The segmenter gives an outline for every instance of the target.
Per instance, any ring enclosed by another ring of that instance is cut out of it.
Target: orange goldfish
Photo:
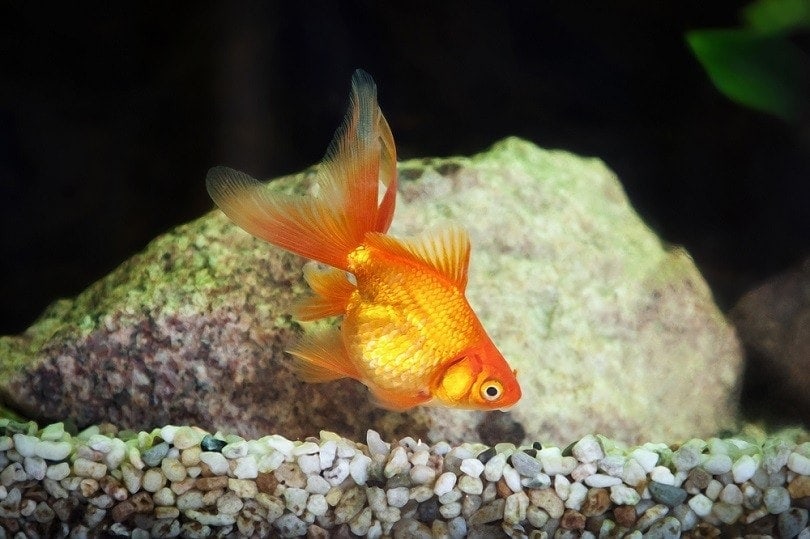
[[[375,83],[368,74],[359,69],[353,75],[349,109],[318,170],[318,184],[315,196],[295,196],[269,190],[261,183],[244,173],[218,166],[207,173],[207,188],[214,201],[231,220],[255,237],[322,264],[310,263],[304,267],[305,278],[315,294],[298,305],[295,313],[301,321],[343,315],[340,328],[307,335],[290,350],[298,376],[307,382],[325,382],[347,377],[367,385],[378,405],[393,410],[405,410],[418,405],[433,404],[470,409],[504,409],[518,402],[521,391],[514,372],[492,342],[464,296],[471,247],[466,231],[455,227],[402,240],[386,234],[393,217],[397,187],[396,152],[391,131],[377,104]]]

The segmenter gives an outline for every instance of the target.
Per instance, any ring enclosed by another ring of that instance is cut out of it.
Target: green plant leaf
[[[759,32],[771,34],[788,32],[795,29],[810,28],[810,0],[757,0],[742,9],[741,14],[746,23],[750,28]]]
[[[687,42],[717,88],[730,99],[745,106],[771,114],[786,120],[795,120],[805,105],[808,63],[803,53],[789,41],[779,35],[764,34],[752,29],[739,29],[697,30],[686,33]]]

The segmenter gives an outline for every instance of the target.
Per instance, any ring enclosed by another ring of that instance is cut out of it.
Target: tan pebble
[[[174,505],[176,497],[173,491],[169,487],[164,487],[156,492],[153,496],[153,500],[156,505],[163,506],[167,506]]]
[[[112,508],[111,513],[112,518],[114,522],[123,522],[130,518],[135,513],[135,509],[133,505],[130,501],[126,500],[119,503]]]
[[[195,487],[195,479],[191,478],[186,478],[185,480],[171,483],[170,486],[171,490],[178,496],[190,490]]]
[[[611,504],[610,495],[607,489],[601,488],[591,488],[588,492],[580,511],[585,517],[597,516],[605,513]]]
[[[173,482],[178,482],[185,479],[187,475],[185,466],[182,465],[178,459],[170,458],[164,458],[161,464],[161,470],[168,481]]]
[[[287,486],[297,488],[304,488],[306,484],[306,476],[300,469],[296,463],[292,462],[284,462],[273,472],[277,480]]]
[[[625,505],[614,507],[613,511],[616,523],[620,526],[626,528],[631,528],[636,523],[636,514],[634,506]]]
[[[235,493],[231,492],[227,492],[216,501],[217,511],[223,514],[235,515],[242,509],[243,503]]]
[[[83,496],[89,498],[93,494],[99,489],[99,483],[94,479],[86,478],[81,480],[79,487],[79,489]]]
[[[179,517],[180,513],[178,508],[170,506],[156,506],[154,513],[155,518],[160,519],[173,519]]]
[[[74,462],[73,467],[74,475],[81,477],[89,477],[97,480],[103,478],[107,471],[107,466],[101,463],[92,461],[84,458],[77,458]]]
[[[791,498],[795,499],[807,497],[810,497],[810,476],[802,475],[797,476],[789,483],[787,488]]]
[[[196,446],[181,450],[180,462],[187,467],[197,466],[200,462],[201,447]]]
[[[217,501],[224,493],[224,489],[215,489],[204,492],[203,497],[203,505],[206,506],[214,505]]]
[[[566,530],[583,530],[586,522],[585,516],[581,513],[572,509],[566,509],[563,514],[560,520],[560,527]]]
[[[225,476],[216,476],[214,477],[205,477],[196,479],[195,484],[195,488],[203,491],[207,491],[226,488],[228,484],[228,478]]]
[[[228,478],[228,488],[241,498],[254,498],[258,492],[258,488],[254,480],[250,479],[244,479]]]
[[[326,500],[329,505],[333,507],[337,505],[341,499],[342,493],[341,489],[337,487],[332,487],[325,496]]]
[[[142,481],[142,485],[143,489],[149,492],[155,492],[166,485],[166,478],[160,470],[152,468],[145,472]]]
[[[535,506],[545,510],[551,518],[557,519],[562,517],[564,510],[564,503],[554,490],[550,489],[530,489],[528,492],[530,503]]]
[[[130,493],[134,493],[140,490],[142,481],[143,472],[139,470],[129,463],[124,463],[121,465],[122,479],[125,487]]]
[[[348,522],[361,511],[366,502],[366,495],[365,490],[355,486],[348,489],[341,497],[334,511],[336,525],[343,524]]]
[[[329,539],[330,535],[329,531],[315,524],[311,524],[307,529],[306,539]]]

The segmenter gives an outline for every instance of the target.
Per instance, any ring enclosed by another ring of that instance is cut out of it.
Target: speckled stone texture
[[[738,328],[746,350],[748,359],[746,374],[752,392],[764,396],[761,405],[766,408],[757,412],[767,414],[778,414],[803,421],[805,425],[810,425],[810,256],[798,266],[772,278],[744,295],[730,313],[730,318]]]
[[[137,430],[163,424],[191,424],[253,438],[274,431],[293,439],[317,434],[323,427],[357,440],[371,426],[387,437],[415,436],[430,440],[498,442],[532,440],[564,444],[587,433],[602,432],[631,444],[652,439],[670,441],[711,435],[734,422],[741,354],[734,332],[718,311],[705,284],[686,252],[666,249],[630,207],[617,178],[601,161],[543,149],[513,137],[474,157],[418,160],[400,164],[401,188],[392,234],[410,234],[454,220],[470,230],[473,245],[468,295],[492,337],[518,372],[525,398],[507,414],[423,408],[402,414],[372,408],[363,385],[350,381],[310,386],[294,379],[283,351],[300,330],[287,313],[291,302],[305,292],[299,259],[248,236],[216,211],[155,239],[146,249],[74,299],[58,301],[23,335],[0,338],[0,395],[13,407],[39,420],[73,420],[80,426],[106,421]],[[307,190],[314,175],[310,172],[273,182],[274,188]]]

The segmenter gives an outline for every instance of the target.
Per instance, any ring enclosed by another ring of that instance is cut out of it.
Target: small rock
[[[386,494],[388,505],[395,507],[402,508],[408,501],[410,492],[409,488],[405,487],[395,487],[397,488],[392,488],[387,491]]]
[[[674,507],[683,503],[687,497],[687,493],[684,489],[670,485],[659,483],[655,481],[652,481],[648,484],[648,488],[653,499],[657,502],[665,505],[669,507]]]
[[[502,519],[504,514],[505,500],[503,499],[497,499],[483,506],[470,516],[469,521],[469,525],[478,525],[496,521]]]
[[[794,451],[788,456],[787,465],[788,469],[800,475],[810,476],[810,458]]]
[[[791,498],[797,499],[799,498],[810,497],[810,476],[804,475],[798,475],[788,485],[788,490],[790,494]]]
[[[713,475],[719,475],[724,474],[730,471],[732,467],[732,459],[726,454],[719,453],[710,455],[703,464],[703,468],[709,473]]]
[[[732,473],[735,483],[741,484],[753,477],[757,469],[757,461],[752,457],[748,455],[743,455],[735,461],[732,466]]]
[[[528,477],[532,477],[538,474],[542,471],[542,464],[535,458],[522,451],[516,451],[509,459],[512,466],[521,476]]]
[[[199,457],[201,462],[205,463],[210,469],[213,474],[218,475],[223,475],[227,473],[229,469],[228,461],[220,452],[212,452],[208,450],[201,452]]]
[[[361,453],[357,453],[352,456],[349,465],[349,473],[357,485],[365,485],[368,480],[368,471],[372,461],[371,458]]]
[[[434,492],[437,496],[441,496],[451,491],[455,485],[457,480],[457,476],[451,472],[445,472],[438,477],[434,486]]]
[[[558,496],[554,490],[548,489],[542,489],[538,490],[529,490],[528,494],[531,504],[545,510],[551,518],[556,519],[560,518],[564,511],[564,504],[562,499]]]
[[[580,509],[581,513],[586,517],[589,517],[601,515],[607,511],[611,503],[609,492],[603,488],[593,488],[588,491],[586,498]]]
[[[742,516],[743,510],[742,506],[728,503],[721,501],[714,503],[711,513],[722,522],[726,524],[734,524]]]
[[[793,507],[778,516],[777,520],[779,532],[779,537],[786,538],[793,538],[800,534],[803,530],[806,531],[806,527],[808,523],[808,509]]]
[[[681,537],[682,526],[680,521],[673,516],[666,516],[666,517],[653,523],[644,535],[645,539],[677,539]]]
[[[305,535],[307,530],[307,523],[302,520],[297,516],[290,513],[286,513],[277,518],[273,523],[274,526],[282,537],[296,537]]]
[[[166,483],[166,478],[160,469],[153,468],[146,471],[143,476],[142,483],[143,489],[148,492],[157,492],[159,489],[164,487]]]
[[[258,465],[254,455],[250,454],[235,459],[236,465],[233,470],[233,475],[239,479],[255,479],[258,475]]]
[[[596,473],[585,478],[584,483],[590,487],[601,488],[605,488],[617,485],[622,483],[621,478],[603,474]]]
[[[69,456],[73,446],[68,441],[57,441],[43,440],[36,443],[33,451],[35,455],[47,460],[54,461],[60,461],[65,459]]]
[[[366,502],[366,493],[364,489],[355,486],[350,488],[344,492],[334,510],[335,524],[343,524],[349,522],[362,509]]]
[[[465,475],[458,479],[458,485],[459,489],[466,494],[479,495],[483,492],[483,484],[480,478],[476,477],[472,477]]]
[[[95,462],[82,458],[78,458],[74,461],[73,468],[73,472],[75,476],[93,478],[97,480],[103,478],[107,471],[107,466],[101,463]]]
[[[563,530],[583,530],[585,527],[586,520],[583,514],[573,509],[566,509],[561,518],[559,524]]]
[[[656,465],[659,459],[659,454],[654,451],[644,448],[636,448],[630,453],[630,457],[637,461],[645,471],[645,473],[650,473]]]
[[[307,505],[309,494],[306,490],[298,488],[287,488],[283,494],[286,508],[297,516],[301,516],[305,510]]]
[[[165,458],[168,453],[170,446],[167,442],[162,442],[146,450],[141,453],[141,458],[146,465],[151,467],[155,467],[159,466],[163,458]]]
[[[698,467],[691,470],[690,471],[683,485],[684,489],[690,494],[696,494],[706,489],[711,479],[711,476],[705,469]]]
[[[624,528],[631,528],[635,525],[636,519],[636,514],[634,506],[622,505],[619,506],[615,507],[613,511],[616,522],[620,526]]]
[[[790,495],[787,489],[783,487],[771,487],[766,489],[763,496],[763,501],[770,514],[778,514],[787,511],[790,507]]]
[[[610,497],[612,502],[618,505],[628,505],[633,506],[639,503],[641,497],[636,490],[626,485],[623,484],[610,487]]]
[[[705,517],[711,513],[713,503],[711,499],[702,494],[697,494],[691,498],[688,502],[689,507],[700,517]]]
[[[316,516],[321,516],[325,515],[329,508],[324,495],[322,494],[311,494],[308,499],[306,509],[311,513]]]
[[[390,444],[382,440],[378,432],[370,429],[367,432],[367,445],[372,456],[378,455],[381,456],[387,456],[390,450]]]
[[[221,452],[222,450],[227,444],[224,440],[217,439],[210,435],[205,434],[200,443],[202,451],[207,452]]]
[[[392,451],[384,468],[384,474],[387,479],[403,473],[409,472],[410,466],[405,449],[399,445]]]
[[[460,470],[467,475],[471,477],[478,478],[484,470],[485,466],[479,459],[475,458],[466,458],[468,459],[463,459],[460,466]]]
[[[502,476],[503,469],[506,464],[506,456],[502,453],[498,453],[487,461],[484,468],[484,476],[487,481],[493,482],[497,482]]]
[[[579,461],[585,463],[589,463],[597,461],[605,456],[601,446],[597,438],[592,435],[587,435],[573,445],[572,450],[573,456]]]

